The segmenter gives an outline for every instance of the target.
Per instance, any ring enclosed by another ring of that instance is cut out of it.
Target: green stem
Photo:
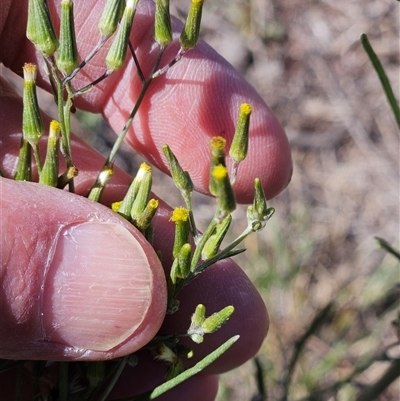
[[[142,102],[153,79],[152,73],[148,79],[144,82],[137,100],[134,107],[129,116],[122,130],[114,144],[107,158],[102,170],[105,168],[111,168],[116,155],[120,147],[123,142],[128,131],[131,125],[133,120],[137,113]],[[164,51],[165,50],[161,48],[154,66],[153,71],[157,70],[161,60]],[[96,180],[92,187],[92,188],[100,186],[100,178],[99,174]]]

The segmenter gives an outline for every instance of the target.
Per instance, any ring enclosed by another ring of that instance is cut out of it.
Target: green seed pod
[[[59,159],[58,150],[59,152],[59,140],[61,129],[60,125],[57,121],[53,120],[50,124],[50,128],[47,146],[47,150],[46,157],[39,179],[39,183],[50,186],[57,187],[58,183]]]
[[[74,5],[72,0],[63,0],[61,3],[60,45],[58,49],[56,58],[57,66],[62,73],[66,75],[70,74],[78,65],[78,54],[75,33],[74,20],[73,7]]]
[[[44,133],[44,128],[38,104],[36,90],[36,84],[37,66],[33,64],[25,64],[23,68],[24,81],[23,88],[23,119],[22,126],[23,138],[29,142],[32,147],[36,146],[39,142]]]
[[[202,15],[202,9],[204,0],[192,0],[191,5],[184,27],[180,36],[180,42],[181,46],[184,50],[188,50],[193,48],[196,46],[199,36],[201,19]]]
[[[118,26],[118,23],[123,13],[124,8],[125,4],[124,0],[108,0],[105,6],[102,14],[99,21],[98,26],[100,33],[103,37],[110,37],[116,30]]]
[[[128,46],[129,42],[129,38],[132,26],[133,20],[136,10],[137,0],[128,0],[116,35],[112,44],[107,54],[106,59],[106,64],[108,72],[111,73],[121,68],[124,64],[126,56]]]
[[[47,56],[54,54],[58,47],[59,43],[54,30],[46,0],[29,0],[28,7],[28,17],[26,35],[29,40],[33,43],[38,51]]]
[[[234,163],[238,163],[244,160],[247,155],[248,147],[249,130],[251,111],[252,113],[252,108],[249,104],[245,103],[240,105],[238,120],[233,140],[230,149],[229,154]]]
[[[169,8],[169,0],[156,0],[155,22],[154,39],[159,45],[164,47],[168,45],[172,40],[172,33],[171,20]]]

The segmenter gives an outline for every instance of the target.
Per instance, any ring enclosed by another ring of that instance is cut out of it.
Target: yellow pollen
[[[123,202],[124,201],[120,201],[112,203],[111,207],[114,212],[118,212],[118,209],[119,211],[121,205]]]
[[[245,114],[247,115],[251,114],[252,110],[252,109],[251,105],[247,103],[242,103],[244,104],[241,104],[240,108],[240,112]]]
[[[222,137],[220,136],[216,136],[212,138],[211,139],[210,144],[213,149],[223,150],[224,149],[226,144],[226,140]]]
[[[220,164],[215,167],[214,168],[212,172],[213,177],[218,180],[220,181],[226,178],[228,174],[227,169],[227,168]]]
[[[189,219],[189,214],[188,210],[182,207],[177,207],[179,208],[174,209],[170,221],[172,221],[176,223],[185,222]]]

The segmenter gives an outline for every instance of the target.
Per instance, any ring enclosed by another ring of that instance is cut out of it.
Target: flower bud
[[[119,26],[117,33],[105,59],[108,72],[109,74],[121,68],[124,64],[128,47],[130,34],[138,0],[127,0],[126,6],[121,20]]]
[[[256,178],[254,183],[255,191],[254,199],[252,205],[248,206],[247,210],[247,214],[248,224],[252,227],[253,231],[258,231],[265,227],[266,222],[270,219],[275,211],[273,207],[269,208],[268,209],[267,202],[263,188],[260,179]]]
[[[141,230],[146,230],[150,225],[154,216],[155,216],[159,204],[158,200],[152,199],[147,203],[147,204],[144,210],[139,216],[136,220],[135,223],[136,227]]]
[[[39,183],[50,186],[57,187],[58,183],[59,159],[58,150],[59,152],[59,140],[61,129],[59,122],[53,120],[50,124],[50,128],[47,146],[47,150],[46,157],[39,179]]]
[[[58,47],[59,43],[57,39],[51,19],[48,7],[46,0],[29,0],[28,7],[28,17],[26,35],[29,40],[34,44],[38,51],[47,56],[54,54]]]
[[[171,150],[168,145],[164,145],[162,148],[164,154],[167,160],[172,178],[177,188],[185,192],[193,192],[194,186],[188,172],[183,170],[179,163],[177,159]]]
[[[229,213],[235,210],[236,206],[236,202],[232,187],[229,179],[228,172],[226,167],[220,164],[213,169],[212,173],[212,177],[214,182],[215,188],[214,188],[217,199],[218,206],[220,210],[223,214]]]
[[[169,7],[169,0],[156,0],[155,21],[154,39],[160,46],[164,47],[168,45],[172,40],[172,34],[171,21]]]
[[[235,132],[231,146],[229,152],[229,154],[233,162],[233,167],[232,182],[235,182],[236,178],[237,170],[239,163],[245,159],[247,155],[248,148],[250,117],[252,111],[252,107],[248,103],[244,103],[240,105],[238,120]]]
[[[133,202],[130,213],[130,216],[134,222],[136,221],[145,209],[148,202],[149,196],[151,191],[152,181],[152,176],[151,167],[143,163],[141,168],[139,171],[142,175],[138,183],[138,188],[137,193]]]
[[[188,243],[189,237],[189,211],[182,207],[177,207],[173,212],[170,221],[173,221],[175,224],[175,234],[173,250],[173,257],[176,258],[178,257],[181,249],[184,244]]]
[[[98,202],[99,202],[102,194],[105,188],[107,183],[114,173],[112,167],[106,166],[104,166],[97,179],[95,184],[91,189],[88,196],[88,199]]]
[[[191,338],[195,343],[199,344],[203,342],[203,337],[204,333],[201,327],[205,319],[205,315],[206,309],[204,305],[200,304],[198,304],[194,313],[191,318],[191,324],[188,330],[188,333]]]
[[[123,13],[125,4],[125,0],[108,0],[105,6],[102,14],[99,21],[98,26],[100,33],[103,37],[110,37],[116,30],[118,26],[118,23]]]
[[[78,54],[75,33],[74,20],[73,7],[74,5],[72,0],[63,0],[61,3],[60,30],[60,45],[57,52],[56,60],[58,69],[64,74],[67,75],[71,73],[78,65]]]
[[[44,128],[38,104],[36,90],[36,84],[37,66],[33,64],[25,64],[23,68],[24,82],[23,89],[23,117],[22,126],[23,138],[30,143],[32,147],[36,146],[39,142],[44,133]]]
[[[216,166],[220,165],[225,166],[225,151],[226,141],[222,136],[217,136],[210,139],[211,155],[210,178],[209,188],[211,195],[217,196],[218,192],[218,185],[213,176],[213,171]]]
[[[175,284],[178,279],[184,279],[188,277],[190,273],[191,255],[191,246],[188,242],[181,247],[178,257],[174,260],[170,276],[173,284]]]
[[[230,318],[234,311],[234,307],[232,306],[228,306],[224,308],[221,311],[217,312],[205,319],[201,326],[203,330],[203,332],[207,334],[215,332],[217,330]]]
[[[124,217],[129,220],[130,219],[132,206],[135,199],[139,190],[140,184],[147,172],[151,172],[151,167],[145,163],[142,163],[134,179],[130,185],[126,194],[117,212]]]
[[[180,43],[182,48],[186,50],[192,49],[196,46],[199,36],[201,19],[202,15],[202,9],[204,0],[192,0],[188,15],[185,23],[184,27],[180,36]]]
[[[215,232],[207,241],[202,250],[202,260],[206,260],[216,255],[225,236],[228,230],[232,220],[232,217],[229,213],[221,222],[217,224]]]
[[[20,145],[18,161],[15,175],[14,176],[14,180],[19,181],[31,181],[31,147],[28,141],[21,137],[21,145]]]

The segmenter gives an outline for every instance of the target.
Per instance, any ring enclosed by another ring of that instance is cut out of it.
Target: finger
[[[36,184],[1,179],[2,238],[1,291],[1,358],[22,359],[22,358],[60,360],[87,359],[103,359],[127,354],[140,348],[152,338],[158,330],[164,317],[166,300],[165,279],[162,268],[154,251],[134,227],[107,208],[72,194]]]
[[[203,345],[196,347],[195,362],[220,345],[230,337],[237,334],[241,336],[239,343],[223,357],[218,360],[207,370],[214,373],[225,371],[237,366],[253,356],[259,349],[267,331],[268,323],[265,307],[257,291],[238,266],[231,261],[224,261],[204,273],[190,284],[180,295],[181,307],[180,311],[167,319],[163,329],[164,333],[174,333],[186,331],[190,324],[190,317],[198,303],[206,304],[208,315],[228,305],[233,305],[236,311],[228,323],[221,328],[219,332],[207,337]],[[3,96],[0,96],[0,107],[9,117],[3,126],[2,134],[8,133],[3,161],[2,170],[12,177],[16,162],[16,155],[20,137],[20,117],[21,107],[20,100],[13,95],[7,88],[3,87]],[[80,141],[73,139],[72,145],[77,165],[81,172],[77,178],[76,185],[78,192],[85,193],[92,184],[97,172],[104,163],[104,159],[92,149]],[[155,234],[154,247],[162,252],[164,268],[168,270],[172,263],[171,252],[174,235],[174,225],[170,220],[170,209],[161,202],[159,212],[154,220],[154,230]],[[122,198],[130,177],[116,168],[116,173],[110,181],[105,192],[104,200],[108,204]],[[57,207],[61,208],[61,215],[74,204],[67,200],[51,204],[55,215],[59,214]],[[42,214],[48,214],[48,202],[44,203],[38,202],[38,207],[42,206]],[[63,191],[59,191],[59,200],[64,196]],[[19,195],[14,200],[15,206],[20,199]],[[32,185],[30,189],[36,193],[36,186]],[[90,207],[97,204],[90,203]]]
[[[127,141],[140,153],[163,171],[167,171],[166,164],[161,152],[162,145],[168,143],[184,168],[189,171],[198,191],[208,193],[209,138],[221,133],[230,144],[232,138],[239,105],[244,102],[252,104],[253,108],[250,130],[249,156],[240,166],[235,190],[239,201],[248,202],[252,200],[254,178],[259,177],[264,186],[267,198],[272,198],[285,188],[290,179],[292,169],[290,152],[287,139],[281,126],[269,108],[250,85],[246,83],[234,69],[204,43],[200,42],[196,49],[192,50],[165,75],[158,78],[151,85],[128,134]],[[141,86],[133,61],[129,58],[127,66],[99,85],[86,96],[77,99],[77,106],[96,112],[101,112],[116,132],[120,132],[137,99]],[[11,6],[11,0],[7,0],[10,10],[2,34],[6,46],[0,53],[3,63],[18,72],[26,61],[38,61],[32,46],[24,37],[24,29],[20,8]],[[153,44],[153,21],[154,5],[150,0],[140,1],[135,17],[132,40],[142,67],[146,74],[150,73],[156,54]],[[75,8],[77,33],[81,58],[90,52],[97,40],[97,22],[103,7],[102,2],[93,1],[77,2]],[[105,68],[101,61],[105,50],[74,80],[74,88],[83,87],[102,74]],[[177,43],[170,47],[163,60],[163,64],[172,59],[177,50]],[[174,20],[174,30],[180,32],[181,24]],[[52,13],[56,13],[56,6],[51,2]]]

